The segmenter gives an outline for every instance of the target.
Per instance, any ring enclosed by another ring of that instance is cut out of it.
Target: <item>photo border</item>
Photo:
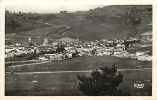
[[[91,100],[125,100],[127,99],[132,100],[130,99],[139,100],[157,100],[157,85],[156,87],[157,82],[156,78],[157,74],[157,67],[154,66],[157,66],[157,46],[155,45],[157,42],[157,35],[155,34],[157,31],[157,27],[154,26],[157,26],[157,17],[155,19],[155,16],[157,16],[157,6],[156,0],[103,0],[78,0],[53,0],[55,5],[59,4],[63,4],[72,5],[77,3],[78,6],[78,4],[89,5],[101,5],[105,4],[112,5],[152,5],[153,9],[153,16],[152,14],[153,19],[151,20],[153,20],[152,25],[153,23],[153,49],[152,72],[152,96],[5,96],[5,69],[4,58],[5,40],[5,31],[4,33],[5,27],[5,0],[1,0],[0,3],[0,41],[1,39],[0,45],[1,49],[0,50],[0,71],[0,95],[2,99],[0,100],[36,100],[34,99],[41,100],[71,100],[75,99],[78,100],[82,99]],[[36,2],[40,0],[35,0],[32,2]]]

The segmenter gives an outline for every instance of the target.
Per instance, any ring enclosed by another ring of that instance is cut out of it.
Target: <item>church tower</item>
[[[49,38],[45,37],[43,42],[43,46],[47,46],[48,44],[48,39]]]

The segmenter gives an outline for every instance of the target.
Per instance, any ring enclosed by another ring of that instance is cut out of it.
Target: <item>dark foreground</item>
[[[118,68],[124,74],[124,79],[122,83],[120,84],[119,88],[129,95],[134,96],[150,96],[152,95],[151,90],[152,92],[152,73],[151,66],[152,68],[151,62],[140,62],[135,60],[119,58],[107,56],[103,56],[101,57],[87,57],[81,58],[83,57],[75,58],[70,60],[57,62],[51,62],[43,64],[33,65],[27,65],[20,67],[12,67],[6,66],[6,77],[5,75],[6,81],[6,90],[5,92],[7,96],[38,96],[62,96],[60,95],[69,96],[80,96],[85,95],[79,90],[78,89],[78,80],[76,76],[79,74],[80,75],[88,75],[90,74],[89,70],[92,70],[97,68],[101,66],[103,62],[105,65],[110,65],[114,63],[119,65]],[[144,88],[138,88],[134,86],[136,84],[144,84]]]

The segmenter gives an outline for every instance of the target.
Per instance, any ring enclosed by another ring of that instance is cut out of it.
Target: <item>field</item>
[[[89,75],[91,70],[93,70],[104,65],[108,65],[117,64],[118,66],[119,71],[121,71],[124,75],[124,79],[122,83],[120,84],[119,88],[125,91],[126,92],[130,92],[130,95],[151,95],[152,70],[151,69],[152,67],[151,62],[142,62],[130,59],[113,57],[109,56],[102,56],[100,57],[95,56],[91,57],[80,57],[72,59],[61,61],[55,61],[57,62],[52,61],[47,63],[42,64],[36,64],[20,66],[17,67],[13,65],[10,67],[11,66],[6,66],[6,95],[33,95],[31,96],[40,95],[52,95],[50,96],[57,95],[72,95],[70,96],[77,95],[85,95],[80,91],[78,89],[78,81],[76,76],[79,74],[80,75]],[[138,80],[144,84],[144,88],[135,88],[134,85]],[[138,69],[139,67],[140,65],[140,69]]]

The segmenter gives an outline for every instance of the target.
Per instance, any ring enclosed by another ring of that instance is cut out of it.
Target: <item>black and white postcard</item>
[[[153,45],[154,38],[153,19],[155,4],[121,4],[89,4],[75,4],[63,2],[52,2],[49,0],[36,0],[32,3],[31,0],[4,0],[5,2],[3,13],[4,12],[4,55],[3,57],[4,61],[4,72],[4,96],[72,96],[90,96],[104,97],[124,96],[129,98],[133,97],[153,97],[154,92],[153,92],[155,81],[153,70],[155,70],[153,63],[154,62]],[[155,98],[151,98],[150,100],[155,100]]]

